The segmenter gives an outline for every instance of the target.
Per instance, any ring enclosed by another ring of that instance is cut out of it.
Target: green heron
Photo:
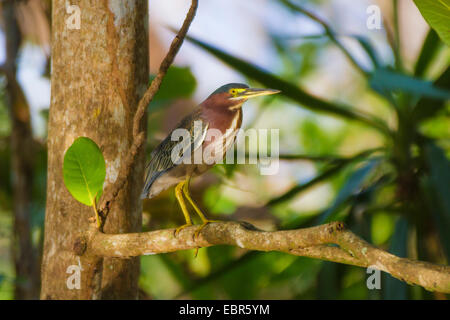
[[[246,84],[233,83],[222,86],[216,90],[179,123],[176,127],[151,153],[151,159],[147,167],[145,183],[141,196],[142,199],[154,197],[164,190],[175,185],[175,195],[186,220],[185,224],[176,229],[175,236],[184,228],[193,225],[183,195],[187,199],[199,216],[203,223],[194,235],[198,236],[201,229],[214,220],[208,220],[190,196],[189,189],[190,178],[202,174],[215,164],[210,161],[204,161],[189,163],[182,161],[183,158],[174,159],[173,155],[176,146],[181,144],[172,137],[176,129],[183,129],[187,133],[189,142],[180,148],[181,154],[184,150],[190,156],[194,156],[195,151],[206,147],[215,141],[220,144],[222,159],[235,140],[237,131],[241,127],[242,119],[242,104],[250,98],[278,93],[279,90],[250,88]],[[214,129],[222,134],[221,138],[208,136],[208,131]]]

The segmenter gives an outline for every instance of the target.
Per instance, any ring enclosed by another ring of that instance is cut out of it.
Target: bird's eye
[[[234,95],[237,93],[237,90],[235,89],[231,89],[230,92],[233,96]]]

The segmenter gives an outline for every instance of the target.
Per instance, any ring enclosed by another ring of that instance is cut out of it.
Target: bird
[[[211,94],[189,114],[181,120],[163,141],[151,152],[150,159],[146,168],[145,182],[141,195],[141,199],[152,198],[168,188],[175,186],[175,195],[185,219],[186,223],[175,230],[176,237],[182,229],[193,225],[185,200],[189,202],[202,221],[201,226],[194,232],[194,237],[198,237],[202,229],[208,224],[217,221],[208,219],[192,198],[189,191],[189,186],[191,178],[201,175],[215,164],[216,157],[223,158],[235,142],[237,131],[242,126],[242,105],[250,98],[275,94],[281,91],[273,89],[250,88],[247,84],[237,83],[230,83],[220,87]],[[209,160],[201,157],[200,161],[191,162],[195,152],[209,146],[213,150],[218,150],[218,153],[212,152]],[[182,143],[173,138],[178,129],[187,134],[187,139]],[[217,135],[208,135],[214,128]]]

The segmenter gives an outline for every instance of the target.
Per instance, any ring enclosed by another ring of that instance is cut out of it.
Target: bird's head
[[[281,92],[278,90],[270,89],[250,88],[247,84],[233,83],[229,83],[231,84],[224,85],[219,88],[212,93],[205,102],[206,102],[214,107],[226,107],[230,109],[240,108],[244,102],[251,98],[255,97],[268,95],[275,94]]]

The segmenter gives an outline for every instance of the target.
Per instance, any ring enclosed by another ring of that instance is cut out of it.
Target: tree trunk
[[[31,126],[30,110],[24,94],[16,78],[16,62],[21,41],[21,35],[17,23],[15,5],[13,1],[4,1],[2,7],[3,22],[6,39],[6,60],[2,68],[7,77],[7,85],[6,90],[12,125],[11,136],[11,153],[12,175],[14,224],[13,229],[13,238],[11,242],[11,253],[14,263],[16,281],[14,291],[14,298],[19,300],[26,299],[36,299],[39,295],[39,266],[36,251],[32,244],[30,223],[31,215],[31,204],[33,172],[33,142]]]
[[[52,49],[51,100],[48,139],[48,179],[41,298],[46,299],[136,299],[138,294],[139,258],[121,260],[108,258],[104,260],[94,256],[84,255],[78,258],[73,251],[76,237],[88,228],[88,219],[93,216],[93,209],[83,205],[73,198],[64,186],[62,170],[64,153],[77,137],[84,136],[91,138],[100,146],[106,161],[107,170],[105,186],[115,182],[121,164],[125,159],[132,140],[133,115],[139,100],[146,88],[148,81],[148,24],[147,1],[137,0],[107,0],[103,1],[71,0],[67,11],[65,0],[54,0],[52,6]],[[125,187],[113,203],[104,228],[105,233],[122,233],[141,231],[141,203],[139,199],[144,173],[144,153],[141,149]],[[76,13],[80,12],[80,24],[78,29]],[[79,270],[80,285],[78,290],[76,278]],[[75,246],[83,246],[79,241]]]

